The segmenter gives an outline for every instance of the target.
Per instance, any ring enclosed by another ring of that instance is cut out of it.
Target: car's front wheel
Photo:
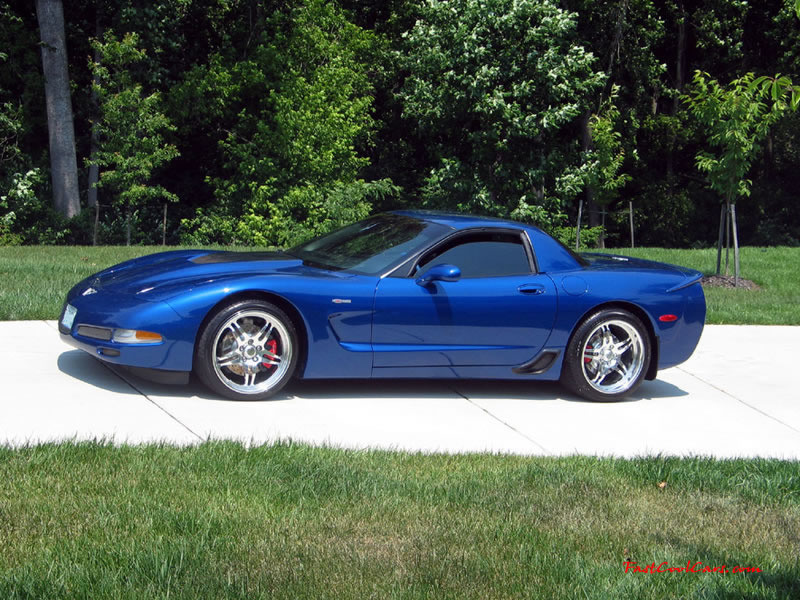
[[[200,335],[197,347],[195,370],[200,379],[212,390],[228,398],[238,400],[263,400],[275,394],[291,379],[297,364],[299,350],[296,331],[290,318],[277,306],[261,300],[244,300],[225,307],[212,316]]]
[[[611,401],[623,398],[636,390],[645,378],[651,355],[651,346],[648,332],[639,318],[627,311],[616,309],[605,309],[597,312],[581,323],[568,345],[561,377],[563,385],[585,398],[596,401]]]

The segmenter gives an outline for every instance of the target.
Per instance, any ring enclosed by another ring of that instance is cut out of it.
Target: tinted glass
[[[336,270],[348,270],[360,273],[373,275],[380,274],[426,247],[449,230],[447,227],[401,215],[391,214],[382,214],[349,226],[291,249],[286,252],[313,265]]]
[[[420,276],[433,266],[441,264],[451,264],[459,267],[464,278],[501,276],[530,273],[531,269],[527,254],[518,236],[510,234],[495,234],[493,235],[470,236],[461,238],[434,252],[420,261],[420,267],[414,276]]]

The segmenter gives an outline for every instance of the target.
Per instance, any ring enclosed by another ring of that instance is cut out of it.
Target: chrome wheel
[[[211,348],[211,352],[214,372],[221,383],[234,392],[245,395],[258,395],[266,393],[283,381],[287,372],[293,365],[294,346],[292,336],[281,318],[267,310],[259,309],[247,309],[236,312],[223,321],[216,331]]]
[[[600,322],[586,337],[582,350],[582,373],[587,383],[595,390],[603,394],[617,394],[626,392],[638,381],[645,364],[645,343],[639,329],[627,320],[613,319]]]

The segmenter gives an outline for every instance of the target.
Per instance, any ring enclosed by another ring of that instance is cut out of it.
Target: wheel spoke
[[[226,367],[231,365],[237,362],[239,362],[240,356],[238,351],[232,351],[224,355],[217,357],[217,363],[219,367]]]
[[[631,338],[629,338],[616,344],[615,350],[618,355],[621,355],[626,352],[633,342]]]
[[[614,369],[614,371],[618,373],[620,375],[621,379],[626,379],[628,375],[628,368],[621,362],[619,362]]]
[[[598,369],[598,370],[595,376],[593,377],[592,382],[596,384],[598,384],[602,381],[606,374],[603,369]]]
[[[240,344],[246,342],[246,335],[237,321],[233,321],[229,324],[229,328],[232,332],[234,336]]]
[[[244,374],[244,385],[247,386],[252,386],[255,384],[256,374],[255,372],[252,373],[248,372]]]
[[[267,321],[260,331],[255,336],[257,343],[262,345],[265,343],[271,332],[273,327],[271,322]]]
[[[266,364],[273,365],[277,365],[281,363],[282,357],[278,355],[267,350],[265,350],[262,355],[263,361]]]

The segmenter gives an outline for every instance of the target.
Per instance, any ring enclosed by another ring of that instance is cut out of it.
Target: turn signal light
[[[672,314],[664,314],[659,317],[659,321],[664,322],[673,322],[677,320],[678,318],[676,315]]]
[[[163,341],[163,337],[159,334],[152,332],[139,330],[119,329],[115,329],[113,337],[113,341],[119,343],[135,344],[152,343],[158,343]]]

